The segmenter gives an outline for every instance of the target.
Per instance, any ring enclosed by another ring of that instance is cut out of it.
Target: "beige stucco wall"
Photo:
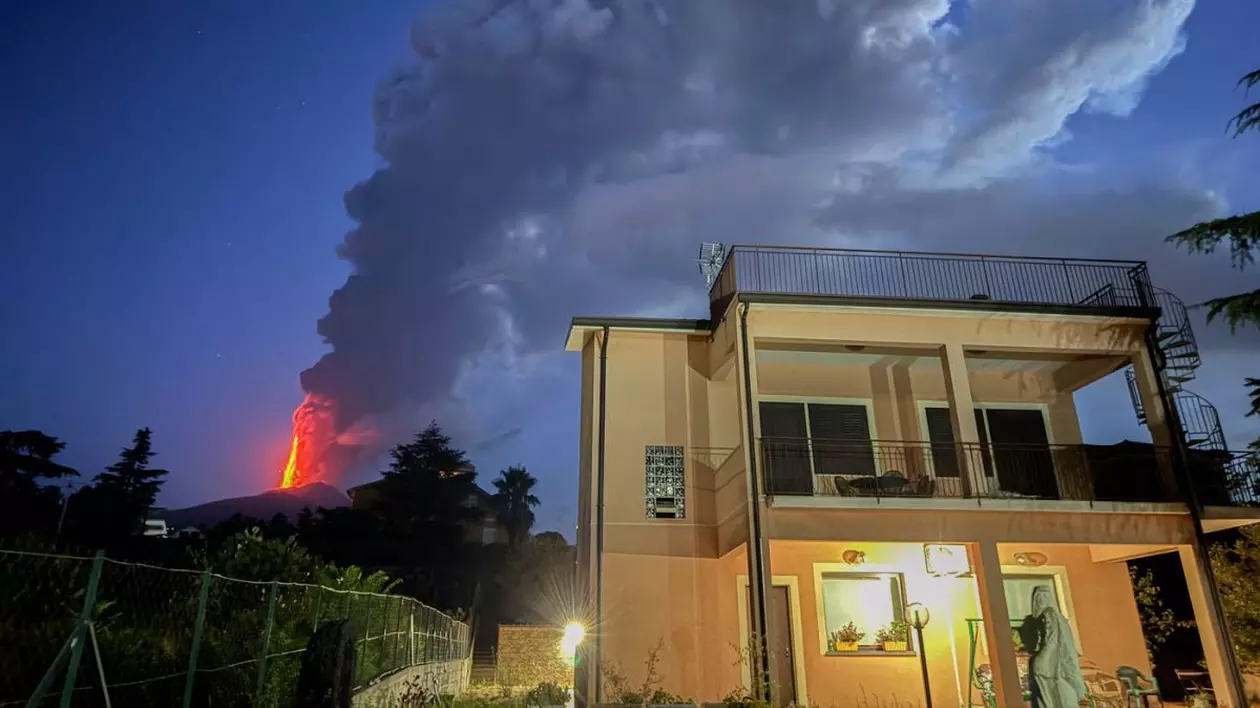
[[[924,631],[930,680],[935,705],[965,704],[968,688],[968,618],[980,618],[979,601],[974,578],[937,578],[926,575],[922,544],[890,544],[847,542],[772,541],[771,567],[776,579],[795,577],[800,599],[800,626],[808,701],[817,705],[852,705],[856,703],[897,700],[918,703],[923,698],[918,656],[825,655],[822,647],[821,611],[815,579],[820,571],[844,571],[842,553],[849,548],[866,552],[866,562],[852,571],[903,572],[908,602],[921,602],[929,608],[932,618]],[[1074,621],[1079,630],[1083,656],[1111,674],[1119,663],[1149,670],[1136,607],[1124,564],[1093,564],[1086,546],[1013,545],[1000,547],[1003,563],[1014,565],[1013,553],[1038,549],[1049,557],[1047,567],[1064,566]]]
[[[746,558],[740,550],[717,559],[692,559],[654,555],[608,554],[605,558],[604,620],[596,630],[600,632],[605,662],[615,666],[633,688],[644,681],[648,656],[659,646],[658,658],[659,688],[700,700],[717,698],[740,685],[734,647],[739,640],[736,607],[736,576],[746,568]]]

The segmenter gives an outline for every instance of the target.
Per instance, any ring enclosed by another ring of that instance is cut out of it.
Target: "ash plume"
[[[1119,113],[1135,105],[1147,78],[1179,53],[1190,0],[1138,0],[1119,4],[1102,19],[1092,0],[1053,3],[1054,12],[998,3],[974,3],[960,26],[948,0],[724,0],[467,0],[427,5],[410,30],[411,59],[379,84],[374,99],[375,146],[383,166],[345,195],[346,210],[356,224],[337,251],[354,272],[333,295],[317,329],[332,350],[300,377],[305,391],[332,406],[335,434],[369,415],[384,418],[457,405],[451,390],[470,360],[491,349],[510,367],[537,351],[554,349],[571,314],[632,313],[704,294],[692,261],[699,241],[882,244],[891,236],[914,242],[904,213],[864,217],[850,227],[839,198],[861,200],[863,186],[842,178],[854,166],[876,166],[910,196],[986,184],[1044,165],[1045,152],[1066,139],[1063,123],[1078,110]],[[1021,27],[1023,22],[1053,31],[1031,34],[1015,53],[1006,39],[969,33],[969,27]],[[355,458],[330,440],[324,475],[335,479]],[[1014,244],[1005,251],[1037,250],[1038,244]],[[1010,188],[1025,200],[1029,191],[1017,181]],[[1054,76],[1036,71],[1045,65],[1060,67]]]

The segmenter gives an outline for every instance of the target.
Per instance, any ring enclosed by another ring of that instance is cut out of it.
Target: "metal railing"
[[[1212,506],[1260,506],[1260,452],[1250,451],[1243,452],[1210,450],[1191,450],[1189,454],[1190,477],[1195,485],[1201,504]]]
[[[846,496],[875,498],[1034,499],[1123,502],[1172,502],[1178,500],[1171,472],[1171,450],[1147,445],[1137,449],[1098,445],[1040,445],[786,438],[762,438],[759,442],[759,453],[768,495]],[[1223,480],[1224,470],[1217,467],[1217,478]]]
[[[732,246],[710,290],[711,304],[722,307],[735,292],[795,294],[952,301],[982,301],[1098,307],[1149,307],[1155,305],[1146,265],[1139,261],[1098,260],[768,246]]]
[[[303,650],[316,630],[334,621],[345,621],[355,640],[354,685],[361,688],[381,676],[406,667],[468,659],[468,626],[410,597],[338,589],[302,583],[247,581],[204,571],[182,570],[104,558],[0,550],[0,705],[100,705],[105,694],[115,706],[292,706]]]

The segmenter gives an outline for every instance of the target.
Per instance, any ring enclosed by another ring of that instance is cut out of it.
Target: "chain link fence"
[[[346,619],[356,638],[355,685],[362,688],[380,677],[406,667],[469,658],[470,637],[467,625],[409,597],[342,590],[309,584],[245,581],[203,571],[180,570],[109,559],[0,550],[0,706],[90,706],[111,704],[115,706],[289,706],[293,701],[303,649],[316,630],[331,622]]]

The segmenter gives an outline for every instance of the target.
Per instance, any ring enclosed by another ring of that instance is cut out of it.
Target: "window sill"
[[[847,657],[851,656],[864,657],[879,657],[883,656],[892,657],[912,657],[917,656],[917,652],[911,650],[903,651],[887,651],[880,649],[860,649],[855,651],[828,651],[823,655],[829,657]]]

